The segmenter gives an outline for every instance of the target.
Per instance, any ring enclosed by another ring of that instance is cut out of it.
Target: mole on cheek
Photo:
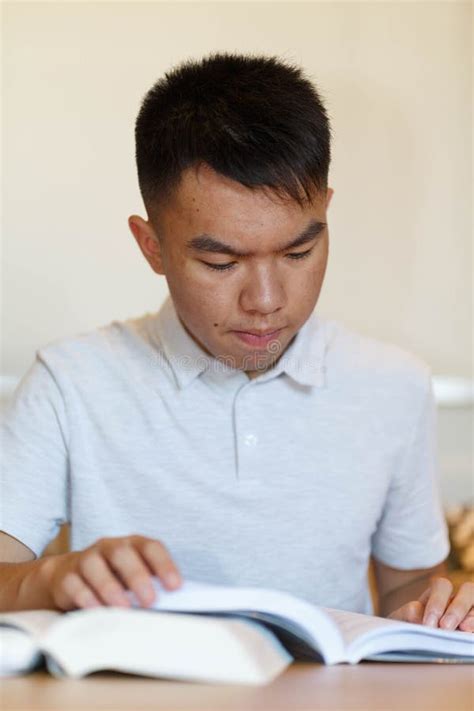
[[[214,327],[217,327],[218,325],[218,323],[214,323]]]

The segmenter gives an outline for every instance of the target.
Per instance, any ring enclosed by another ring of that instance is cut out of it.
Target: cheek
[[[327,254],[326,252],[324,259],[319,260],[315,267],[314,274],[314,278],[320,287],[324,277],[327,265]]]
[[[218,311],[224,309],[234,302],[240,290],[239,280],[235,274],[214,272],[204,266],[197,265],[187,269],[184,284],[184,288],[188,291],[192,299],[198,301],[201,305],[206,304],[207,310],[212,312],[213,310]]]
[[[326,260],[320,260],[304,269],[298,270],[298,273],[293,275],[287,291],[288,304],[295,317],[296,321],[303,323],[308,317],[314,308],[319,297],[324,277],[326,266]]]
[[[312,283],[315,290],[319,290],[321,288],[322,282],[324,278],[327,265],[328,258],[328,254],[327,245],[325,247],[318,256],[318,258],[315,262],[310,271],[309,277]]]
[[[327,261],[328,260],[322,259],[316,261],[312,264],[308,264],[307,268],[299,270],[293,276],[292,282],[293,288],[301,292],[313,293],[319,291],[324,278]]]
[[[203,269],[198,269],[190,270],[186,277],[186,289],[193,293],[196,298],[210,304],[214,303],[221,303],[226,301],[231,301],[231,296],[235,289],[236,282],[229,274],[224,274],[214,273],[204,267]]]
[[[180,310],[190,324],[198,328],[213,332],[218,330],[218,325],[225,324],[231,309],[233,301],[233,289],[229,287],[228,280],[217,275],[204,273],[200,269],[192,268],[184,269],[177,272],[174,279],[168,278],[169,288],[174,301],[179,304]]]

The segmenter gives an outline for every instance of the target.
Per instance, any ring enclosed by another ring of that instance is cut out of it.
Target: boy
[[[169,589],[179,586],[183,576],[209,582],[274,587],[300,595],[315,603],[369,613],[371,609],[367,580],[368,559],[373,555],[382,614],[450,629],[473,630],[472,585],[464,584],[455,597],[444,566],[449,547],[436,484],[434,454],[434,408],[428,367],[400,349],[357,335],[335,322],[323,320],[315,312],[328,258],[327,212],[333,192],[328,186],[331,127],[319,94],[300,70],[273,58],[217,53],[199,62],[185,62],[156,83],[144,99],[136,124],[136,160],[147,219],[131,215],[128,226],[153,272],[166,277],[170,295],[158,313],[111,324],[84,335],[45,346],[22,381],[5,421],[0,583],[0,609],[48,607],[64,610],[97,605],[128,605],[124,590],[133,590],[145,606],[154,600],[149,576],[156,574]],[[42,559],[38,557],[64,521],[71,522],[72,552]]]

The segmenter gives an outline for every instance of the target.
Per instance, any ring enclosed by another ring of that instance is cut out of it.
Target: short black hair
[[[135,124],[136,160],[140,190],[148,212],[172,194],[186,168],[206,163],[217,172],[250,188],[266,187],[301,204],[312,199],[314,191],[326,191],[328,184],[331,130],[328,116],[317,89],[298,67],[274,56],[246,55],[216,52],[200,60],[187,60],[165,74],[145,95]]]

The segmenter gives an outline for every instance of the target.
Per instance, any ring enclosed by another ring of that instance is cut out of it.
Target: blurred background
[[[459,513],[473,500],[472,280],[472,3],[454,0],[442,2],[271,2],[3,2],[3,191],[2,392],[3,402],[31,363],[37,347],[108,323],[158,309],[167,292],[165,280],[154,274],[143,259],[126,225],[131,213],[144,214],[136,180],[133,129],[141,99],[156,79],[178,62],[217,50],[274,54],[301,65],[323,94],[333,125],[333,160],[329,183],[335,190],[329,213],[331,251],[329,267],[318,307],[320,314],[344,321],[349,327],[412,350],[432,367],[439,406],[439,434],[441,485],[446,508]]]

